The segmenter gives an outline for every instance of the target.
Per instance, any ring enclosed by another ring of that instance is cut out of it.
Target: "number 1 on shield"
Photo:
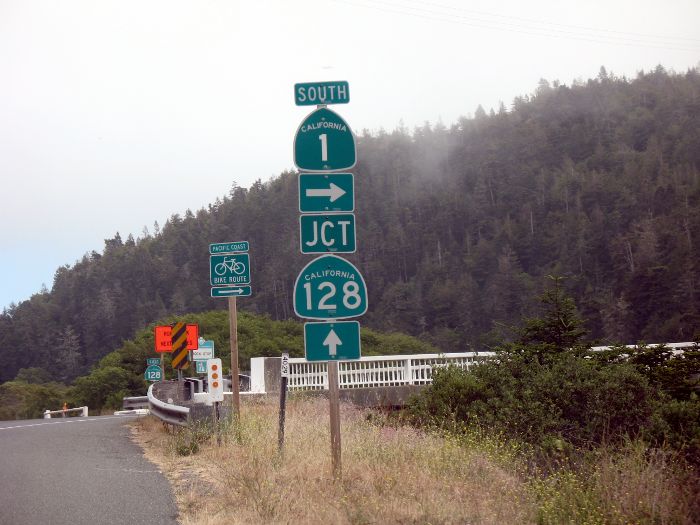
[[[325,162],[328,160],[327,136],[327,134],[322,134],[318,137],[321,142],[321,160]]]

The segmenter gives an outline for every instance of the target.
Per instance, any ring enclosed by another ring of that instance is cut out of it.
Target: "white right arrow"
[[[218,292],[224,295],[239,294],[243,292],[243,289],[239,288],[231,288],[229,289],[225,289]]]
[[[332,328],[331,330],[325,339],[322,344],[329,347],[329,356],[337,356],[337,347],[343,343],[338,336]]]
[[[331,202],[333,202],[344,195],[347,192],[338,186],[331,182],[328,189],[306,189],[306,197],[329,197]]]

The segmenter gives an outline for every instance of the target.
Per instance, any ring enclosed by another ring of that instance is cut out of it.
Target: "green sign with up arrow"
[[[360,359],[361,355],[360,330],[360,323],[355,321],[304,323],[305,356],[307,361],[331,361]]]
[[[317,172],[338,171],[350,169],[356,164],[356,149],[354,136],[348,124],[336,113],[326,108],[319,108],[307,116],[299,127],[294,140],[294,163],[301,170],[311,172]]]
[[[367,294],[366,285],[362,276],[358,269],[348,261],[335,255],[324,255],[313,260],[303,268],[297,278],[294,289],[294,309],[297,316],[304,318],[324,320],[331,319],[344,319],[364,315],[367,310]]]

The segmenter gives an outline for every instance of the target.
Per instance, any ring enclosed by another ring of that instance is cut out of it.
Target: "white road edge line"
[[[124,414],[126,415],[114,416],[105,416],[97,418],[97,417],[90,419],[76,419],[64,421],[57,421],[49,423],[39,423],[23,425],[19,425],[8,427],[0,427],[0,431],[9,429],[26,428],[40,426],[51,425],[55,425],[67,423],[82,422],[96,422],[109,419],[122,419],[126,417],[130,417],[137,416],[136,414]]]

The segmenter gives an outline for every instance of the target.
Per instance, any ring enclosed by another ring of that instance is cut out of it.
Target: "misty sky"
[[[189,208],[195,211],[227,193],[235,180],[242,187],[292,168],[292,140],[298,125],[310,109],[293,105],[293,83],[326,80],[348,80],[351,104],[334,107],[356,131],[395,128],[401,121],[410,129],[427,121],[449,125],[461,116],[470,116],[480,103],[487,110],[503,101],[509,107],[514,97],[533,92],[541,78],[567,83],[596,76],[601,65],[617,75],[632,77],[659,64],[679,72],[700,64],[700,1],[571,1],[339,0],[251,1],[101,0],[63,1],[0,0],[0,254],[0,308],[30,297],[45,283],[50,290],[57,266],[73,263],[91,250],[103,251],[104,241],[119,231],[123,239]]]

